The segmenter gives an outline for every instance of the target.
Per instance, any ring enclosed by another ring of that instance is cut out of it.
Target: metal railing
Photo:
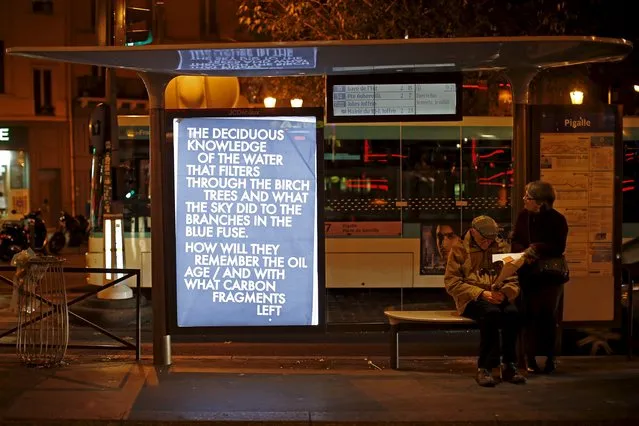
[[[141,288],[141,274],[139,269],[82,268],[78,267],[64,268],[64,273],[79,273],[86,274],[90,273],[107,274],[125,274],[100,286],[95,286],[95,289],[67,301],[68,315],[115,341],[121,345],[113,345],[69,344],[66,348],[88,349],[133,350],[137,361],[141,359],[141,306],[140,302]],[[102,291],[112,287],[132,277],[136,278],[136,328],[135,343],[131,343],[72,311],[70,307]],[[53,314],[53,309],[41,314],[25,323],[0,333],[1,339],[17,332],[21,326],[26,326],[43,320]],[[49,306],[56,304],[34,293],[28,289],[22,289],[30,296]],[[0,274],[0,283],[7,285],[13,289],[14,285],[12,280]],[[0,272],[16,272],[16,266],[0,265]],[[0,343],[0,346],[15,346],[15,343]]]

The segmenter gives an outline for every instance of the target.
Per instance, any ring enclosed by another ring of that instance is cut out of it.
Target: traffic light
[[[110,141],[111,137],[110,108],[108,104],[101,103],[96,106],[92,112],[89,123],[90,139],[90,154],[104,155],[106,147],[107,141]]]
[[[152,0],[126,0],[125,17],[125,27],[126,31],[125,42],[125,46],[139,46],[153,43],[153,34],[152,30],[153,25]]]

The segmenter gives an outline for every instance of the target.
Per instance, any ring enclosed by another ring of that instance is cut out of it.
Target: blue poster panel
[[[177,326],[184,327],[263,326],[310,326],[319,324],[318,287],[317,164],[316,118],[300,116],[259,117],[194,117],[173,119],[175,200]]]

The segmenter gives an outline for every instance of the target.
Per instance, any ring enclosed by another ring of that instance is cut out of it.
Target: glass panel
[[[324,174],[325,202],[325,220],[329,222],[334,221],[401,221],[400,209],[394,205],[400,194],[400,141],[399,126],[333,126],[327,128],[325,132]]]
[[[624,151],[623,174],[622,188],[623,200],[623,224],[635,224],[639,223],[639,213],[637,209],[639,205],[639,140],[624,141]]]
[[[150,232],[147,219],[150,215],[149,180],[150,175],[149,164],[149,145],[148,140],[120,140],[119,150],[120,162],[119,167],[113,169],[113,200],[122,203],[122,209],[124,216],[125,232]]]
[[[455,204],[456,194],[458,197],[460,177],[459,175],[460,159],[459,127],[423,127],[405,128],[402,147],[403,197],[408,203],[408,207],[405,212],[404,220],[408,222],[418,222],[438,220],[459,220],[459,209]]]
[[[513,182],[512,155],[511,151],[512,139],[504,139],[503,129],[499,127],[493,129],[468,127],[464,129],[464,137],[462,141],[462,173],[461,194],[465,203],[462,214],[462,221],[467,225],[475,217],[481,215],[489,215],[503,227],[503,237],[509,236],[511,228],[511,212],[510,191]]]
[[[412,126],[404,128],[402,145],[403,177],[402,194],[408,205],[404,212],[404,221],[410,223],[418,223],[421,252],[420,257],[420,275],[443,274],[446,259],[450,249],[461,233],[461,211],[456,202],[460,195],[460,167],[461,161],[460,130],[458,126]]]
[[[402,290],[398,288],[382,289],[369,289],[347,288],[340,289],[334,288],[329,288],[326,292],[326,317],[327,323],[335,325],[340,324],[380,324],[385,322],[384,310],[391,306],[400,306]]]

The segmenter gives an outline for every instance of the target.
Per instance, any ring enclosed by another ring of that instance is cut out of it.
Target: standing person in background
[[[539,265],[554,263],[553,268],[560,265],[566,266],[563,257],[566,246],[568,227],[565,217],[553,208],[556,195],[551,183],[537,181],[527,184],[524,199],[524,208],[519,214],[515,224],[512,240],[512,252],[525,252],[527,263],[519,271],[519,281],[522,293],[521,301],[523,309],[525,342],[528,371],[532,373],[552,373],[556,368],[555,350],[559,317],[559,303],[563,294],[563,285],[567,278],[563,278],[556,270],[549,270]],[[547,356],[543,370],[541,370],[536,361],[536,355]]]
[[[3,192],[0,192],[0,218],[4,217],[7,210],[7,202]]]

